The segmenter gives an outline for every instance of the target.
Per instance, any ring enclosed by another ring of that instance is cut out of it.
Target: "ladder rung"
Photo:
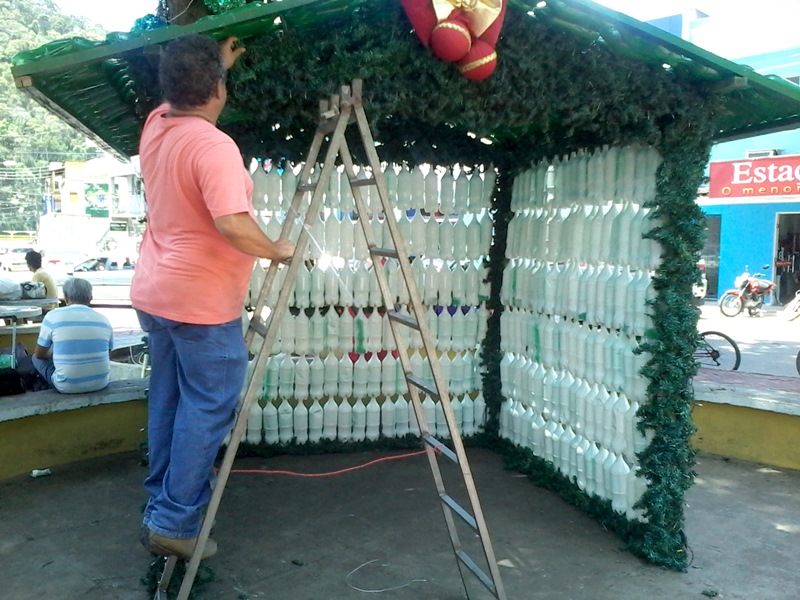
[[[389,319],[407,326],[413,329],[419,330],[420,326],[417,320],[409,315],[404,315],[400,313],[393,311],[389,311],[387,315]]]
[[[446,505],[474,530],[477,531],[477,524],[473,516],[470,514],[462,507],[449,495],[445,493],[441,495],[442,502]]]
[[[351,180],[350,183],[351,187],[363,187],[376,185],[376,180],[373,178],[366,178],[368,179],[363,179]]]
[[[264,322],[254,317],[250,322],[248,327],[253,330],[263,338],[266,338],[266,336],[268,329]]]
[[[456,556],[481,582],[496,598],[497,596],[496,587],[492,578],[483,571],[463,550],[456,550]]]
[[[412,374],[413,375],[405,375],[408,383],[412,384],[430,395],[438,398],[440,395],[437,388],[428,381],[416,376]]]
[[[296,187],[297,191],[304,192],[312,192],[316,189],[317,185],[316,183],[308,183],[306,184],[301,184]]]
[[[379,256],[391,258],[399,258],[399,254],[395,249],[391,248],[387,248],[371,247],[369,250],[371,254],[375,256]]]
[[[440,452],[455,463],[459,462],[456,454],[452,450],[430,434],[426,434],[422,436],[424,442],[436,450]]]

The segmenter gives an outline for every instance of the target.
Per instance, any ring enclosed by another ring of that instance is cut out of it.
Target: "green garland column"
[[[632,550],[661,565],[676,570],[684,570],[688,567],[687,544],[684,529],[684,495],[694,482],[695,451],[691,448],[691,437],[695,430],[691,417],[693,394],[692,380],[697,369],[693,354],[697,338],[698,311],[692,304],[691,287],[697,277],[696,263],[705,238],[705,216],[696,204],[697,190],[702,180],[712,141],[711,115],[696,111],[690,116],[677,117],[663,128],[662,140],[659,148],[663,161],[657,172],[656,193],[651,215],[658,223],[646,236],[658,240],[662,249],[662,260],[653,280],[656,297],[650,308],[654,324],[641,346],[652,355],[642,372],[649,379],[648,400],[638,411],[639,429],[653,439],[640,456],[641,475],[648,481],[648,487],[638,506],[644,509],[648,522],[643,539],[631,540]]]
[[[490,284],[490,296],[486,306],[490,311],[486,336],[482,343],[481,357],[484,368],[483,381],[483,392],[487,408],[486,434],[496,438],[499,432],[499,413],[503,398],[501,392],[500,362],[502,358],[501,345],[501,328],[500,321],[504,308],[500,298],[504,267],[506,263],[506,247],[509,222],[513,216],[510,210],[513,180],[514,175],[509,169],[500,167],[497,174],[495,191],[492,199],[494,222],[494,236],[488,259],[488,280]]]

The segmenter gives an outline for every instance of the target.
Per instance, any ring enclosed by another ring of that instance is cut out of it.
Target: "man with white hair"
[[[113,329],[107,318],[90,307],[92,296],[92,284],[84,279],[70,277],[62,285],[66,306],[48,312],[43,319],[32,362],[36,369],[54,389],[61,393],[69,394],[99,391],[109,384],[110,362],[110,351],[113,346]]]

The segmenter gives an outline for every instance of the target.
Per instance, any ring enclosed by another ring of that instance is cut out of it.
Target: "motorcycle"
[[[766,296],[772,293],[776,284],[767,278],[765,273],[750,274],[746,266],[746,271],[736,278],[734,282],[735,288],[726,291],[720,298],[719,305],[721,313],[728,317],[734,317],[746,309],[751,317],[760,315]],[[762,270],[767,270],[770,265],[764,265]]]

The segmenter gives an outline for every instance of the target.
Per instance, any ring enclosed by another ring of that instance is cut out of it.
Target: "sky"
[[[646,20],[677,13],[694,7],[708,14],[713,19],[696,30],[695,44],[726,58],[733,59],[776,50],[800,46],[800,35],[796,32],[800,18],[800,0],[759,0],[756,4],[750,0],[599,0],[599,3],[642,20]],[[85,17],[111,31],[129,31],[137,18],[156,11],[158,0],[54,0],[64,13]]]

